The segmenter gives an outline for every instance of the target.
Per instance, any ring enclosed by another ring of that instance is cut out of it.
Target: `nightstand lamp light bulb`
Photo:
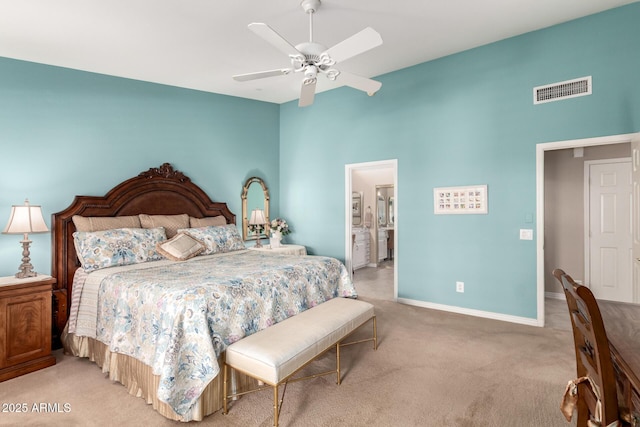
[[[31,242],[28,238],[28,233],[43,233],[49,231],[44,221],[41,209],[41,206],[34,205],[30,205],[27,198],[24,205],[13,205],[9,221],[3,232],[5,234],[23,234],[23,239],[21,243],[23,247],[22,258],[22,263],[19,268],[19,272],[14,275],[18,278],[24,278],[37,276],[30,261],[30,254],[29,247]]]

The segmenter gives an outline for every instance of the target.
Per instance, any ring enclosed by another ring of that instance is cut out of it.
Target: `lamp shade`
[[[251,214],[250,221],[249,219],[249,224],[256,225],[262,225],[266,223],[264,213],[262,209],[254,209]]]
[[[42,213],[41,206],[29,204],[28,200],[25,200],[25,205],[13,205],[8,223],[3,232],[3,233],[8,234],[43,233],[49,231],[43,217]]]

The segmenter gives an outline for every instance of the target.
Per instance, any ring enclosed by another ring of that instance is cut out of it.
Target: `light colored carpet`
[[[375,305],[378,318],[380,344],[376,352],[369,343],[346,347],[343,352],[343,383],[338,387],[330,376],[291,384],[288,388],[281,418],[281,426],[458,426],[462,427],[517,426],[569,427],[559,411],[559,403],[567,381],[574,378],[575,362],[570,332],[564,329],[538,328],[408,306],[389,301],[369,299]],[[97,366],[86,360],[63,355],[57,351],[58,365],[0,383],[0,403],[27,403],[28,413],[0,413],[0,425],[47,426],[174,426],[183,424],[164,419],[141,399],[130,396],[124,387],[107,379]],[[201,425],[268,427],[272,425],[272,394],[266,391],[245,396],[232,404],[229,414],[215,413],[205,419]],[[71,407],[68,413],[31,413],[33,403],[67,403]],[[306,368],[319,369],[333,363],[333,353]],[[368,328],[357,333],[363,336],[371,332]]]
[[[355,270],[353,276],[353,281],[359,295],[363,297],[382,300],[394,300],[394,294],[393,284],[394,262],[386,260],[378,264],[378,267],[366,267]]]

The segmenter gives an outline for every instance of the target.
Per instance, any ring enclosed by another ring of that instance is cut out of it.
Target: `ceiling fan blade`
[[[257,72],[235,75],[233,77],[234,80],[242,82],[247,81],[264,78],[277,76],[284,75],[288,74],[292,69],[275,69],[277,70],[272,70]]]
[[[381,87],[382,83],[368,78],[353,74],[344,72],[340,72],[340,73],[336,79],[336,81],[343,83],[343,84],[365,92],[371,96],[377,92]]]
[[[370,27],[368,27],[363,30],[350,37],[330,48],[325,53],[337,63],[339,63],[378,46],[382,44],[383,42],[380,34]]]
[[[266,24],[262,23],[252,23],[248,25],[249,29],[281,51],[288,55],[293,55],[295,56],[300,55],[300,52],[284,38],[278,33]]]
[[[315,93],[316,85],[316,81],[312,82],[314,83],[306,84],[302,83],[300,96],[299,103],[299,107],[305,107],[313,104]]]

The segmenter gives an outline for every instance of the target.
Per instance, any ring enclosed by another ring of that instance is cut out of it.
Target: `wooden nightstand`
[[[3,381],[53,365],[57,362],[51,352],[51,323],[52,285],[57,281],[53,278],[45,275],[40,275],[31,278],[19,279],[12,277],[0,277],[0,381]]]

